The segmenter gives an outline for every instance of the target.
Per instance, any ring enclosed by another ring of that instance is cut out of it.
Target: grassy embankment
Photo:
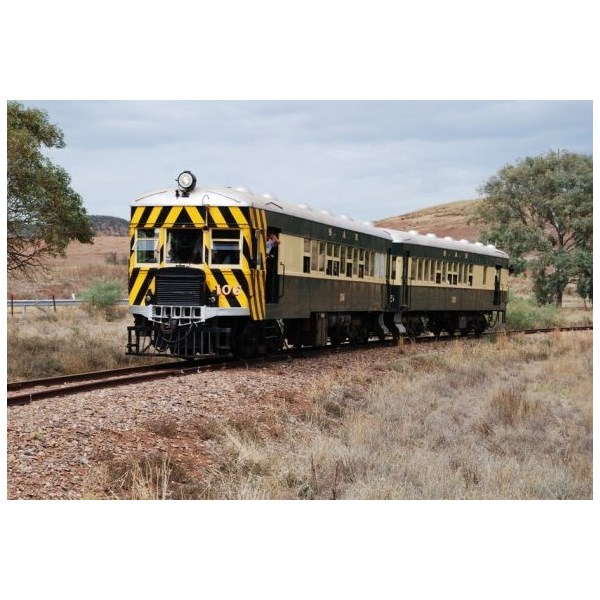
[[[456,342],[435,348],[409,345],[399,350],[395,359],[375,366],[314,380],[301,394],[282,391],[286,406],[261,417],[244,414],[224,422],[215,420],[196,423],[199,436],[210,441],[214,461],[201,480],[192,478],[185,464],[166,453],[130,456],[128,460],[108,461],[100,466],[89,486],[91,498],[284,499],[577,499],[592,498],[592,333],[557,333],[541,336],[498,337],[486,342]],[[160,436],[174,437],[181,425],[173,414],[152,425],[152,432]]]

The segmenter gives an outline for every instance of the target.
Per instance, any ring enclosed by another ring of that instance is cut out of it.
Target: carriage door
[[[268,228],[267,235],[266,276],[266,304],[278,303],[280,297],[279,290],[279,276],[278,272],[279,256],[279,246],[278,244],[280,231],[272,228]],[[278,242],[273,243],[268,240],[274,234]]]
[[[384,301],[382,305],[389,309],[392,303],[392,292],[391,283],[395,278],[395,262],[396,258],[392,254],[391,248],[389,248],[387,253],[386,262],[386,276],[385,293],[385,297]]]
[[[501,270],[501,266],[496,266],[495,275],[494,287],[493,304],[498,306],[500,303],[500,290]]]
[[[404,310],[410,306],[410,297],[409,276],[408,278],[409,270],[409,264],[410,252],[406,250],[403,255],[402,268],[401,292],[400,295],[400,306],[401,310]]]

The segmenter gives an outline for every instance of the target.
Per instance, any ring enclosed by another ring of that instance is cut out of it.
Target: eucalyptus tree
[[[41,266],[45,257],[65,256],[67,244],[73,240],[85,243],[93,243],[93,231],[81,197],[72,189],[70,176],[63,168],[52,163],[42,152],[42,148],[64,148],[65,144],[62,131],[55,125],[49,123],[47,112],[33,108],[28,108],[16,101],[9,101],[7,109],[7,267],[9,272],[30,275]]]
[[[577,279],[579,293],[591,298],[593,220],[593,161],[591,156],[564,151],[551,151],[543,155],[523,158],[512,165],[506,165],[484,183],[479,190],[484,197],[477,214],[488,227],[481,233],[484,241],[494,243],[510,254],[512,267],[517,273],[529,267],[533,275],[536,298],[541,304],[554,302],[561,306],[564,289],[571,279]]]

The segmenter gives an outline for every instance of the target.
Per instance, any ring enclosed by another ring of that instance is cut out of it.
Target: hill
[[[121,237],[128,236],[128,221],[124,219],[112,216],[96,215],[90,215],[89,217],[92,224],[92,228],[96,236],[112,236]]]
[[[478,241],[482,228],[481,224],[473,223],[467,223],[481,200],[463,200],[450,203],[438,205],[409,213],[375,221],[376,226],[404,231],[415,230],[422,234],[433,233],[440,237],[450,236],[456,239],[466,239],[473,242]]]

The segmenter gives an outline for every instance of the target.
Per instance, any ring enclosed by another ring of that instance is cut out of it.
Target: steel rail
[[[169,377],[189,374],[222,367],[232,359],[221,359],[194,363],[190,361],[137,368],[128,368],[84,374],[78,374],[69,379],[65,377],[60,377],[21,382],[21,388],[13,388],[20,390],[19,393],[8,395],[7,400],[9,406],[21,404],[27,404],[37,400],[70,395],[77,393],[102,389]]]
[[[181,362],[169,361],[171,362],[160,363],[138,366],[116,368],[114,369],[55,376],[30,380],[15,381],[7,383],[7,391],[16,391],[24,388],[57,386],[82,381],[87,381],[105,379],[116,377],[131,375],[163,369],[176,369],[191,363],[190,361]]]
[[[389,346],[398,342],[387,339],[382,341],[374,340],[366,344],[352,345],[348,343],[338,346],[294,348],[272,355],[244,360],[228,357],[205,359],[201,361],[182,361],[85,373],[9,383],[7,387],[9,392],[21,392],[7,396],[8,405],[28,404],[36,400],[69,395],[73,394],[174,376],[186,375],[216,369],[245,367],[271,360],[284,360],[290,358],[308,358],[324,352],[338,352],[351,351],[358,348]],[[593,330],[593,325],[583,326],[544,328],[521,330],[507,330],[487,332],[478,337],[512,335]],[[413,339],[400,338],[399,342],[433,343],[477,339],[475,336],[446,336],[430,336]]]

